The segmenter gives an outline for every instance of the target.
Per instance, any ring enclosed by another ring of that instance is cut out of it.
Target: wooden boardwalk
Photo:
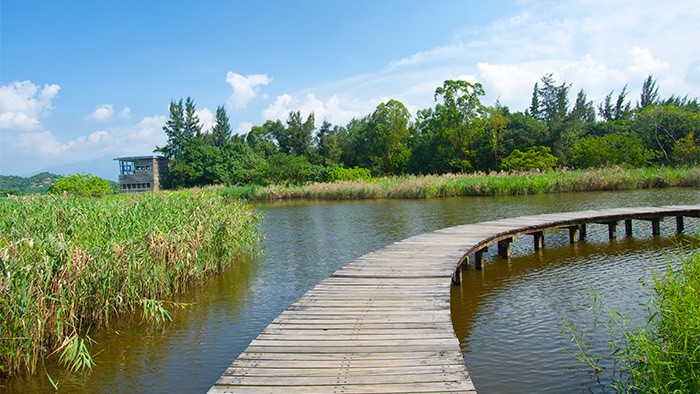
[[[276,393],[305,392],[341,393],[456,392],[476,393],[453,330],[450,313],[450,284],[460,281],[460,271],[468,267],[471,254],[476,268],[480,270],[483,253],[490,244],[498,243],[501,256],[508,257],[510,242],[514,236],[533,235],[535,249],[543,246],[543,230],[555,227],[568,227],[572,243],[585,238],[586,223],[607,223],[610,236],[615,236],[618,222],[624,221],[626,234],[631,235],[633,219],[650,221],[654,235],[659,235],[659,221],[665,217],[676,217],[676,231],[683,231],[683,216],[700,217],[700,206],[619,209],[539,215],[457,226],[409,238],[358,258],[315,286],[274,320],[231,365],[211,389],[210,393],[233,392]]]

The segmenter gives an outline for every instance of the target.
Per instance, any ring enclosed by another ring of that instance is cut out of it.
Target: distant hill
[[[40,169],[39,171],[68,175],[80,173],[89,173],[104,179],[117,182],[119,173],[118,163],[114,161],[114,157],[110,156],[106,156],[100,158],[72,163],[52,166]],[[27,176],[31,174],[23,174]]]
[[[2,194],[11,193],[25,194],[34,193],[44,193],[57,180],[63,177],[63,176],[47,172],[43,172],[30,177],[10,176],[0,175],[0,191]]]

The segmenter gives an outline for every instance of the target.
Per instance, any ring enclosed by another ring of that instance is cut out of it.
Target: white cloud
[[[137,124],[125,127],[111,128],[100,130],[62,142],[50,131],[27,132],[19,134],[12,148],[21,150],[26,157],[48,156],[51,162],[88,160],[108,155],[116,156],[125,155],[136,155],[151,154],[155,146],[162,146],[167,142],[167,138],[162,129],[166,120],[165,116],[152,116],[141,119]]]
[[[245,76],[229,71],[226,76],[226,82],[230,84],[233,90],[232,94],[229,96],[228,103],[229,107],[235,109],[243,109],[257,96],[260,86],[267,85],[271,80],[266,74],[253,74]]]
[[[86,119],[100,122],[104,122],[110,119],[114,113],[112,104],[103,104],[97,107],[96,107],[94,111],[86,117]]]
[[[481,101],[488,106],[499,100],[516,112],[528,108],[534,83],[546,74],[553,73],[556,81],[572,83],[571,100],[579,89],[584,89],[590,99],[598,103],[612,90],[618,92],[627,84],[630,100],[634,101],[646,76],[652,73],[657,80],[661,96],[673,94],[700,96],[700,59],[687,37],[700,36],[700,9],[694,0],[680,0],[671,7],[653,0],[598,2],[579,0],[560,2],[529,0],[517,3],[512,13],[485,26],[471,27],[456,34],[451,41],[432,48],[425,48],[389,63],[384,69],[280,96],[264,111],[263,117],[286,119],[289,110],[320,107],[328,117],[332,110],[323,99],[320,106],[318,98],[341,97],[339,109],[353,112],[357,116],[365,115],[386,97],[402,101],[415,115],[415,109],[434,105],[433,92],[444,80],[463,77],[483,83],[487,95]],[[348,116],[338,115],[336,119],[344,119]]]
[[[325,101],[317,98],[314,94],[310,93],[301,99],[288,94],[279,95],[274,102],[267,108],[263,112],[263,118],[269,120],[286,120],[290,112],[295,111],[300,111],[302,116],[306,117],[313,112],[318,127],[324,119],[335,124],[342,124],[346,123],[353,118],[362,114],[357,111],[346,107],[344,102],[339,96],[334,95]]]
[[[248,133],[252,129],[253,125],[253,123],[249,122],[240,122],[235,131],[236,133],[240,135]]]
[[[131,109],[128,107],[126,106],[125,105],[119,113],[119,117],[122,119],[129,119],[131,116]]]
[[[214,115],[210,109],[206,108],[195,110],[195,114],[199,119],[202,126],[202,132],[206,133],[210,132],[213,127],[215,123],[215,119]]]
[[[23,131],[31,131],[41,129],[41,123],[39,118],[42,114],[52,109],[52,101],[58,93],[60,89],[59,85],[51,84],[47,84],[40,88],[29,80],[25,81],[16,81],[12,82],[7,85],[0,86],[0,129]]]

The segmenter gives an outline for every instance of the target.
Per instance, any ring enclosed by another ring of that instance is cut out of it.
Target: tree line
[[[653,165],[692,165],[700,162],[700,104],[696,98],[676,96],[661,98],[652,74],[644,81],[640,98],[631,104],[626,85],[617,95],[612,90],[597,107],[581,89],[572,104],[569,100],[571,84],[556,82],[551,73],[534,84],[530,107],[521,112],[513,112],[498,102],[492,106],[485,106],[480,99],[486,94],[482,85],[461,80],[447,80],[434,91],[435,107],[420,109],[413,118],[403,103],[395,99],[379,104],[371,114],[353,119],[345,125],[336,125],[324,120],[318,130],[313,112],[305,118],[300,111],[292,111],[286,120],[269,120],[242,135],[233,134],[225,108],[218,106],[212,130],[204,130],[196,114],[196,105],[191,97],[170,102],[169,117],[163,129],[168,138],[167,144],[154,150],[170,158],[170,176],[173,187],[188,187],[215,184],[242,185],[247,184],[298,183],[409,174],[435,174],[506,170],[510,171],[549,170],[558,167],[582,168],[624,165],[639,167]]]

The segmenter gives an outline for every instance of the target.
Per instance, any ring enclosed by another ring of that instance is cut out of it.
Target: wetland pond
[[[81,393],[157,392],[204,393],[250,342],[281,312],[321,280],[359,256],[414,235],[456,225],[534,214],[623,207],[700,204],[698,189],[659,189],[651,190],[500,197],[470,197],[423,200],[396,200],[258,204],[255,209],[263,215],[264,254],[238,263],[233,268],[191,289],[178,300],[192,305],[173,312],[173,321],[162,325],[140,321],[140,316],[111,323],[110,329],[92,330],[96,366],[87,374],[70,374],[54,367],[39,370],[34,377],[17,377],[0,386],[0,391],[25,393],[54,392],[45,372],[58,382],[60,392]],[[634,237],[626,238],[621,230],[616,241],[607,240],[607,225],[589,225],[587,241],[569,246],[566,231],[547,231],[544,250],[534,252],[531,237],[519,237],[512,245],[512,259],[503,260],[489,253],[483,271],[466,270],[461,286],[452,286],[452,319],[470,373],[479,394],[516,392],[551,393],[601,391],[590,370],[565,351],[571,347],[569,334],[564,334],[564,315],[585,328],[593,323],[588,295],[592,286],[610,306],[621,311],[637,311],[648,298],[650,277],[663,270],[671,253],[687,251],[688,237],[674,236],[675,220],[662,220],[662,237],[652,237],[649,223],[634,221]],[[595,339],[601,345],[593,350],[605,353],[609,334],[602,330]],[[698,234],[699,220],[686,218],[686,234]]]

